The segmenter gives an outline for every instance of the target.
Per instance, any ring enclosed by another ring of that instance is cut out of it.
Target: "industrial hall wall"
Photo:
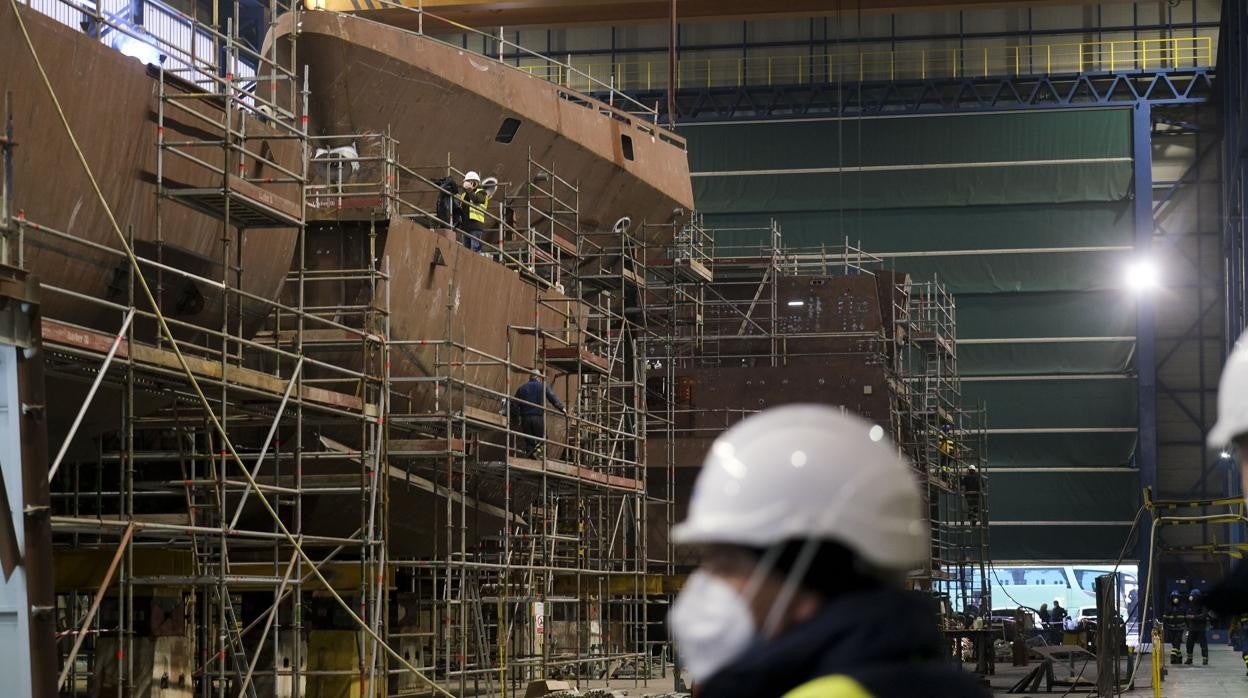
[[[1054,559],[1115,560],[1139,502],[1139,478],[1133,466],[1137,402],[1130,341],[1051,343],[1040,338],[1134,337],[1134,303],[1120,282],[1132,241],[1130,112],[1120,109],[686,125],[679,130],[688,137],[697,205],[716,235],[716,254],[731,254],[764,242],[754,229],[777,220],[788,248],[814,248],[850,242],[887,257],[895,268],[919,279],[938,278],[956,294],[959,365],[965,398],[987,404],[993,557],[1000,560]]]

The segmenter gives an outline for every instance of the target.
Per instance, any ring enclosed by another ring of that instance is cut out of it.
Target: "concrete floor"
[[[1225,645],[1210,645],[1210,665],[1200,666],[1199,649],[1193,666],[1166,666],[1169,671],[1162,685],[1162,695],[1166,698],[1222,698],[1226,696],[1237,696],[1248,695],[1248,676],[1240,653]],[[1144,687],[1124,695],[1141,697],[1153,695],[1151,688]]]
[[[1240,654],[1225,645],[1210,645],[1210,666],[1201,666],[1198,655],[1193,666],[1167,666],[1168,674],[1163,683],[1162,697],[1167,698],[1223,698],[1229,696],[1248,696],[1248,673]],[[631,680],[599,681],[583,682],[582,688],[612,688],[631,698],[664,694],[673,690],[671,676],[664,679],[653,679],[640,686]],[[998,665],[998,671],[991,681],[995,696],[1006,696],[1007,687],[1019,679],[1026,669]],[[1153,695],[1146,667],[1142,667],[1137,677],[1136,688],[1121,695],[1132,698],[1147,698]],[[1052,693],[1038,692],[1033,698],[1061,696],[1061,688]],[[1086,695],[1087,690],[1073,691],[1071,696]]]
[[[1193,666],[1165,666],[1169,670],[1163,682],[1161,695],[1165,698],[1219,698],[1248,695],[1248,677],[1241,655],[1226,645],[1210,645],[1210,665],[1204,666],[1200,665],[1199,649]],[[995,696],[1031,696],[1035,698],[1060,696],[1063,689],[1055,687],[1054,693],[1039,692],[1032,694],[1007,694],[1008,687],[1020,678],[1026,670],[998,664],[998,671],[992,682]],[[1147,665],[1142,667],[1136,678],[1136,688],[1121,695],[1133,698],[1151,698],[1153,692]],[[1088,694],[1088,687],[1081,687],[1069,695],[1075,696]]]

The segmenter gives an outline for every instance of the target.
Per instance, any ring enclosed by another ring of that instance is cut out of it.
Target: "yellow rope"
[[[347,614],[354,621],[395,660],[404,668],[425,682],[435,691],[451,698],[455,697],[421,672],[396,651],[358,616],[321,573],[314,562],[287,528],[241,459],[183,355],[166,321],[142,272],[137,258],[128,243],[91,169],[68,121],[22,18],[17,0],[10,0],[14,14],[43,83],[51,98],[67,135],[99,201],[105,212],[147,301],[151,306],[161,331],[167,340],[191,386],[232,458],[283,535],[302,559],[310,566],[313,574]]]

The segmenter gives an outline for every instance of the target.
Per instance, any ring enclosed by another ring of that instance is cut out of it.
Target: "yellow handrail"
[[[676,62],[676,83],[679,88],[692,84],[709,88],[727,86],[804,84],[818,78],[819,69],[824,71],[823,79],[833,83],[855,73],[859,81],[885,79],[894,80],[1116,72],[1136,70],[1161,70],[1210,67],[1215,63],[1211,36],[1197,36],[1093,42],[1005,45],[990,47],[936,49],[924,48],[877,51],[866,50],[823,53],[796,53],[716,58],[691,55]],[[592,75],[615,75],[617,90],[658,89],[666,88],[667,59],[657,58],[650,60],[577,64],[577,71],[563,71],[548,65],[521,65],[521,69],[548,80],[566,82],[569,88],[593,91]],[[705,80],[697,73],[705,71]]]

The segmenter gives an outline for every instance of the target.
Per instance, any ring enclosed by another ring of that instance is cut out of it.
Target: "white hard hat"
[[[1208,434],[1208,443],[1211,448],[1222,448],[1241,435],[1248,433],[1248,332],[1245,332],[1235,344],[1224,366],[1219,383],[1217,421]]]
[[[771,409],[743,420],[721,435],[713,444],[695,484],[686,520],[673,528],[673,540],[680,544],[731,544],[763,548],[788,540],[818,539],[839,542],[867,561],[886,569],[906,570],[920,565],[928,555],[928,530],[922,519],[920,493],[912,470],[879,426],[823,405],[791,405]]]
[[[480,177],[477,172],[473,171],[468,171],[464,176],[463,180],[466,182],[471,180],[472,181],[481,182]]]

